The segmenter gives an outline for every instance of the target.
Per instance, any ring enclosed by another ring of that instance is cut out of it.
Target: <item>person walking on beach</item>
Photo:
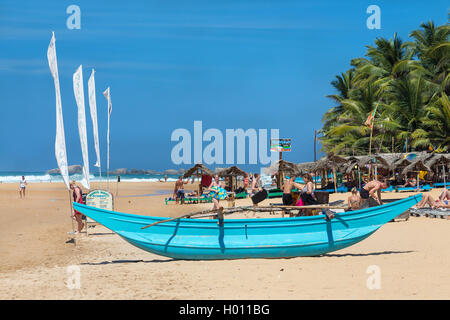
[[[24,176],[23,175],[20,182],[19,191],[20,198],[25,198],[25,191],[27,183]]]
[[[73,180],[70,184],[70,188],[73,192],[73,201],[77,203],[84,204],[82,197],[82,191],[80,187],[75,184],[77,183]],[[82,221],[82,214],[78,211],[72,208],[71,218],[77,222],[78,223],[77,230],[76,234],[80,233],[84,226],[84,224]]]
[[[251,180],[251,191],[250,196],[252,196],[256,194],[256,193],[260,191],[260,177],[258,173],[255,173]]]
[[[184,181],[182,180],[182,176],[179,176],[177,181],[175,183],[174,193],[173,197],[176,198],[176,203],[178,204],[179,199],[180,201],[181,202],[179,203],[184,204],[184,192],[185,192],[184,188],[184,184],[187,184],[188,182],[189,181]]]
[[[369,181],[362,189],[361,187],[360,195],[362,199],[366,201],[370,199],[368,198],[373,198],[379,205],[383,205],[381,198],[381,190],[389,187],[389,184],[385,178],[382,183],[381,181],[375,180]]]
[[[164,181],[167,182],[167,175],[164,176]]]
[[[244,187],[246,191],[247,191],[249,184],[249,176],[247,173],[244,179]]]
[[[226,191],[223,188],[220,181],[219,180],[219,176],[216,174],[214,178],[208,188],[208,191],[210,191],[213,203],[213,211],[217,211],[219,220],[218,225],[219,225],[224,222],[223,221],[223,210],[224,208],[220,205],[219,201],[225,199],[227,195]]]

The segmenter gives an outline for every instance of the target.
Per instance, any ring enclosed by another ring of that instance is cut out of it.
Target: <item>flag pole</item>
[[[73,210],[73,206],[71,198],[70,190],[68,190],[69,198],[70,210],[71,210],[70,212],[72,228],[72,234],[76,233],[75,232],[74,227],[74,216],[72,216]]]

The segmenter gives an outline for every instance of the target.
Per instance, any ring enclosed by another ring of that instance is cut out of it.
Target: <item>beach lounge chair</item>
[[[410,208],[409,211],[412,216],[420,217],[441,218],[446,219],[450,219],[450,209],[442,208],[440,208],[432,209],[428,207],[426,208]]]
[[[235,195],[235,199],[245,199],[248,195],[248,194],[245,190],[244,192],[238,193]]]
[[[184,200],[184,204],[203,203],[210,203],[212,202],[212,198],[210,196],[206,196],[204,195],[200,197],[185,197]],[[171,197],[167,198],[165,198],[165,203],[166,205],[171,202],[176,202],[176,199]]]
[[[413,187],[398,187],[397,189],[396,187],[396,192],[412,192],[417,191],[417,188]],[[429,185],[422,185],[424,186],[419,186],[419,191],[429,191],[433,188]]]
[[[443,188],[445,184],[446,187],[446,189],[450,189],[450,182],[446,182],[444,185],[444,183],[435,183],[433,184],[433,188]]]
[[[271,189],[273,190],[268,190],[268,194],[267,197],[268,199],[273,198],[282,197],[283,193],[282,190],[278,189]]]

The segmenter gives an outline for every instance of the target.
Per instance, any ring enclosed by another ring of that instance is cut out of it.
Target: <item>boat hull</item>
[[[75,209],[113,231],[130,243],[144,250],[160,255],[178,259],[200,260],[215,259],[268,258],[283,258],[303,256],[315,256],[349,247],[365,239],[385,224],[421,200],[422,194],[380,206],[361,210],[335,214],[335,218],[330,221],[324,219],[324,215],[305,217],[257,219],[225,219],[222,226],[217,226],[217,219],[178,219],[173,221],[161,223],[145,229],[140,228],[166,218],[138,215],[109,211],[80,204],[72,203]]]

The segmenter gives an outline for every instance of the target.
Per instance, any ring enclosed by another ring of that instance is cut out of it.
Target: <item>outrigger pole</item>
[[[226,209],[223,210],[223,214],[231,214],[237,212],[253,211],[254,212],[265,212],[286,211],[306,209],[342,209],[346,206],[342,206],[334,205],[336,206],[322,205],[293,206],[275,205],[277,206],[263,206],[255,208],[252,206],[245,206]],[[201,218],[211,216],[210,212],[216,212],[216,209],[209,210],[205,210],[187,214],[169,219],[158,221],[140,228],[145,229],[158,224],[173,221],[184,218]],[[218,214],[212,214],[215,216]]]

